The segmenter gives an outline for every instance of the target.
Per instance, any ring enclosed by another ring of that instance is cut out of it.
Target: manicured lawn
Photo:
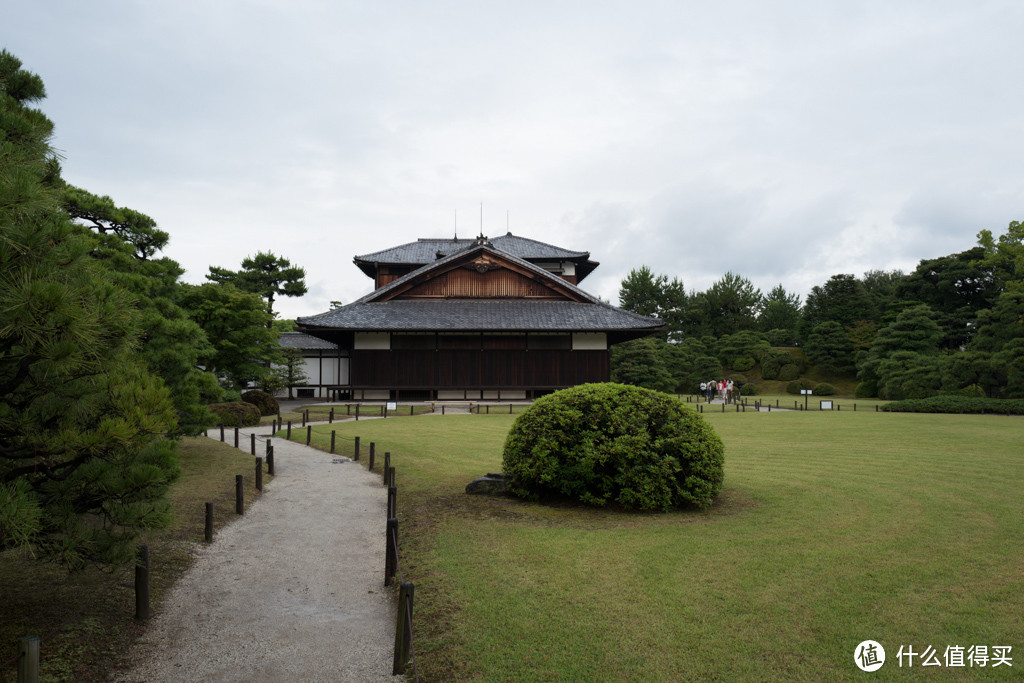
[[[390,450],[397,474],[402,566],[405,579],[416,583],[415,646],[422,680],[555,681],[626,680],[852,680],[871,675],[889,679],[1019,678],[1024,662],[1024,570],[1024,420],[1006,417],[875,413],[873,409],[835,412],[706,413],[727,446],[725,490],[711,510],[646,515],[467,496],[463,488],[473,478],[501,468],[501,445],[514,417],[469,415],[352,422],[318,428],[326,441],[332,428],[342,440],[359,434],[364,445],[374,440],[379,456]],[[900,645],[936,649],[940,662],[947,646],[1012,646],[1013,667],[957,668],[897,665]],[[882,671],[867,675],[853,665],[856,645],[870,638],[886,647],[887,661]]]

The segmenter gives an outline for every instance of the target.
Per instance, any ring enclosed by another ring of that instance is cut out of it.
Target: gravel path
[[[267,484],[260,499],[248,506],[245,515],[219,531],[212,544],[199,549],[195,563],[175,586],[135,650],[132,669],[118,681],[400,681],[404,678],[391,676],[396,609],[390,590],[383,587],[387,495],[380,476],[347,459],[279,439],[274,440],[276,478]],[[249,433],[269,434],[268,427],[243,429],[243,447],[249,443]],[[233,510],[218,510],[218,515],[235,514]],[[261,442],[256,453],[266,452]]]

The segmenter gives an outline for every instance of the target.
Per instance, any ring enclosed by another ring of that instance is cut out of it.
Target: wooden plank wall
[[[508,270],[493,271],[485,273],[464,269],[456,269],[431,279],[396,297],[400,299],[431,298],[514,298],[545,299],[561,299],[565,297],[540,283]]]
[[[489,388],[570,386],[588,382],[609,381],[609,353],[605,351],[536,350],[403,350],[389,351],[353,350],[350,368],[351,381],[354,386],[392,388],[460,388],[483,387]]]

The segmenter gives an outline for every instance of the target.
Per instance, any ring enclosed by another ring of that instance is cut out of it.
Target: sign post
[[[805,406],[804,410],[806,411],[808,408],[808,396],[812,394],[813,392],[812,390],[808,389],[802,389],[801,392],[805,397]]]

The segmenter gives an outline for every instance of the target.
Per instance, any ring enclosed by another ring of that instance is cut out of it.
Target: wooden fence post
[[[414,584],[410,582],[403,582],[400,587],[395,640],[395,647],[393,667],[393,675],[404,673],[410,656],[411,634],[411,620],[413,608]]]
[[[393,485],[388,485],[387,512],[386,518],[397,517],[396,503],[397,493],[397,488]]]
[[[312,427],[310,424],[307,428],[306,440],[306,444],[308,447],[311,443],[311,433]]]
[[[220,438],[221,442],[225,442],[225,434],[224,425],[222,422],[219,427],[220,427]]]
[[[389,485],[395,485],[395,466],[390,466],[388,472],[388,479]]]
[[[333,424],[334,414],[334,407],[330,407],[329,417],[329,421],[328,419],[329,424]]]
[[[265,443],[265,455],[269,455],[272,449],[272,439],[268,438]]]
[[[255,486],[256,490],[261,491],[263,490],[263,458],[259,457],[255,457]]]
[[[384,585],[387,586],[391,585],[396,570],[397,560],[397,538],[398,522],[397,518],[392,517],[387,520],[386,531],[386,543],[385,576]]]
[[[212,502],[205,502],[205,514],[204,537],[205,542],[211,543],[213,539],[213,522],[214,506]]]
[[[244,515],[244,480],[243,475],[236,475],[236,514],[240,515]]]
[[[17,683],[38,683],[39,677],[40,639],[38,636],[25,636],[20,639],[19,646],[18,673]]]
[[[384,485],[386,486],[390,484],[388,480],[389,473],[390,467],[390,452],[385,452],[384,463],[384,468],[383,472],[384,474]]]
[[[373,470],[373,466],[375,455],[375,442],[371,441],[369,447],[369,453],[370,465],[369,469]]]
[[[335,453],[336,435],[336,430],[331,431],[330,451],[331,455]]]
[[[360,436],[356,436],[354,439],[354,455],[353,460],[358,462],[360,455]]]
[[[268,450],[266,458],[267,462],[267,472],[269,476],[274,476],[275,472],[274,465],[274,448],[271,446]]]
[[[286,439],[290,440],[291,436],[292,422],[289,420],[287,423]]]
[[[236,426],[234,429],[234,446],[236,449],[239,448],[239,428]]]
[[[256,436],[254,432],[250,437],[251,455],[255,456],[256,448]]]
[[[140,545],[138,549],[139,554],[135,570],[135,586],[136,608],[135,618],[141,620],[148,620],[150,617],[150,559],[148,546],[144,545]]]

